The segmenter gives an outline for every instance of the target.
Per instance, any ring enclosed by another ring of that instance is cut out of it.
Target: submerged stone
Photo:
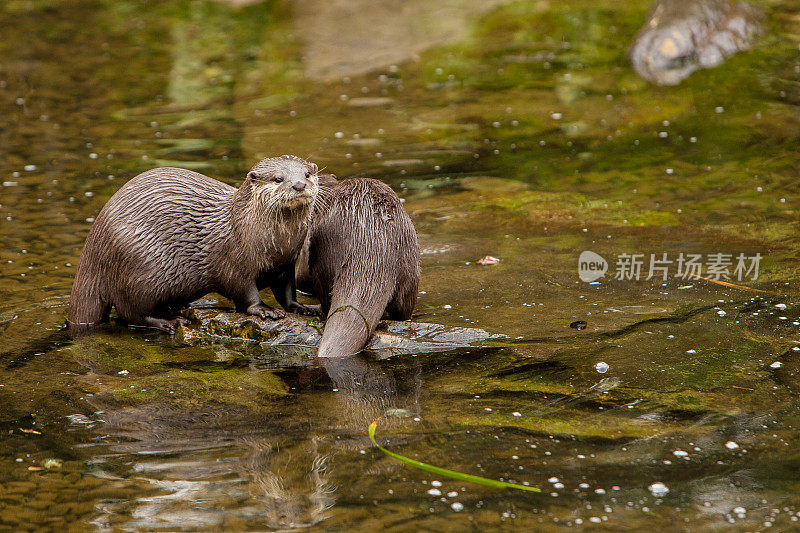
[[[677,85],[698,69],[716,67],[734,53],[751,48],[756,38],[761,32],[761,25],[764,15],[760,9],[744,2],[730,3],[725,0],[658,0],[652,8],[647,21],[635,38],[629,50],[629,58],[632,66],[641,77],[658,85]]]

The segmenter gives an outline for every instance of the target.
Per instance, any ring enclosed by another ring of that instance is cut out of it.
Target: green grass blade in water
[[[390,451],[377,443],[375,439],[375,435],[377,424],[381,417],[371,423],[368,429],[368,435],[373,444],[385,454],[412,467],[435,474],[459,480],[495,488],[510,488],[533,492],[542,492],[538,488],[494,480],[482,477],[458,472],[438,467],[408,458]]]

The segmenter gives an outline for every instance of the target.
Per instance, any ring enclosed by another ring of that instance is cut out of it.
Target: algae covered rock
[[[184,314],[193,321],[190,325],[181,327],[176,337],[178,341],[187,344],[201,344],[228,341],[249,341],[265,347],[278,346],[291,346],[314,349],[319,343],[324,325],[321,321],[293,315],[277,321],[268,320],[219,309],[203,308],[199,309],[189,309]],[[489,340],[502,338],[502,335],[492,335],[481,329],[443,326],[438,324],[390,321],[380,321],[376,331],[366,348],[382,357],[398,354],[441,352],[476,345]]]

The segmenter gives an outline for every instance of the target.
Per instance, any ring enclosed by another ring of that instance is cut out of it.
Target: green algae
[[[141,378],[126,380],[115,379],[109,384],[111,388],[106,392],[113,401],[136,404],[144,404],[156,401],[167,401],[188,407],[218,403],[246,406],[253,406],[287,395],[287,387],[277,376],[267,371],[249,371],[241,368],[209,371],[173,370]]]

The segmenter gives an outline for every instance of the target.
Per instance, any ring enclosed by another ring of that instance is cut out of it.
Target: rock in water
[[[184,311],[184,315],[191,320],[191,324],[179,327],[178,340],[186,344],[197,344],[241,340],[258,343],[262,346],[300,346],[315,349],[321,339],[322,323],[317,320],[291,315],[276,321],[213,308],[192,308]],[[374,353],[380,358],[401,354],[442,352],[470,346],[479,346],[491,341],[506,339],[505,335],[489,333],[481,329],[444,326],[437,324],[386,320],[380,322],[365,349]]]
[[[696,70],[718,66],[727,57],[739,51],[750,49],[756,38],[761,32],[764,15],[760,9],[744,2],[730,3],[725,0],[658,0],[651,9],[647,22],[637,35],[629,49],[629,59],[636,72],[646,80],[659,85],[677,85]]]

